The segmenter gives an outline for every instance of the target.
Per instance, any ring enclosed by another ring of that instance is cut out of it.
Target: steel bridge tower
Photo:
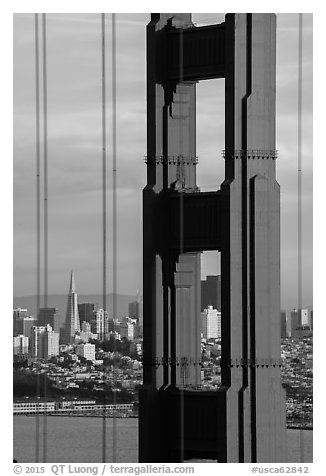
[[[224,462],[286,462],[285,393],[281,386],[280,335],[280,219],[279,186],[275,178],[276,151],[275,146],[276,19],[274,14],[227,14],[224,23],[198,27],[193,25],[190,14],[152,14],[147,30],[147,183],[143,191],[144,357],[144,382],[140,393],[139,462],[178,462],[193,458],[206,458]],[[196,82],[214,78],[225,78],[225,180],[215,192],[200,192],[196,184]],[[200,257],[203,250],[218,250],[221,254],[221,295],[222,328],[221,387],[216,391],[199,391],[201,376],[200,319]]]

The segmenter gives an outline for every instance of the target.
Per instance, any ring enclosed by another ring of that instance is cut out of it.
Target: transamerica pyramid
[[[72,343],[74,340],[76,332],[80,332],[80,325],[78,309],[77,302],[77,295],[76,291],[74,275],[73,271],[71,271],[70,285],[68,297],[66,317],[64,338],[65,342],[63,343]]]

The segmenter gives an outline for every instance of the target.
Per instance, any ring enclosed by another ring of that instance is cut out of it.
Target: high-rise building
[[[83,357],[88,360],[93,361],[95,360],[95,344],[83,343],[77,345],[77,355]]]
[[[221,339],[221,312],[216,309],[214,309],[212,305],[208,305],[207,309],[205,309],[201,314],[201,331],[205,339]]]
[[[310,313],[309,326],[311,331],[313,331],[313,310],[311,310]]]
[[[23,335],[19,335],[14,337],[13,338],[13,354],[16,355],[24,355],[28,354],[28,350],[29,338]]]
[[[120,323],[120,333],[121,339],[124,338],[130,341],[132,341],[134,338],[134,324],[126,321]]]
[[[132,301],[134,302],[129,303],[129,317],[134,319],[138,319],[139,313],[139,303],[136,301]]]
[[[140,325],[138,319],[129,317],[130,316],[124,316],[126,317],[122,317],[121,322],[124,323],[132,324],[133,326],[133,330],[132,335],[133,333],[133,339],[138,338],[142,336],[142,330]],[[128,331],[123,331],[123,333],[128,333]],[[130,336],[131,335],[131,330],[129,335]],[[132,339],[129,337],[129,341],[130,340]]]
[[[73,342],[75,337],[76,333],[80,332],[80,323],[78,309],[77,300],[77,296],[73,271],[72,270],[71,275],[70,284],[68,297],[66,317],[64,335],[64,343],[69,343]]]
[[[301,325],[300,313],[299,313],[297,309],[293,309],[291,312],[291,337],[294,337],[295,330],[299,328]]]
[[[136,319],[138,323],[142,323],[143,305],[140,299],[129,303],[129,317],[133,319]]]
[[[209,305],[212,305],[215,310],[221,311],[221,275],[211,276],[207,276],[206,279],[201,281],[201,310],[207,309]]]
[[[87,343],[89,342],[89,339],[91,339],[95,337],[91,330],[91,325],[89,322],[85,321],[81,322],[81,330],[79,335],[80,341]]]
[[[301,309],[301,325],[304,326],[309,326],[309,314],[308,309]]]
[[[47,359],[53,356],[59,355],[59,333],[54,332],[54,331],[50,325],[44,326],[35,326],[32,328],[31,347],[31,353],[32,357],[38,358]]]
[[[44,358],[50,358],[51,356],[55,356],[59,355],[59,333],[55,332],[51,327],[52,326],[47,325],[45,333],[43,337],[44,341]]]
[[[284,338],[289,337],[291,334],[291,323],[289,318],[288,317],[288,312],[286,311],[281,311],[281,337]]]
[[[14,336],[20,333],[17,327],[18,323],[28,315],[28,310],[17,307],[13,309],[13,334]]]
[[[129,317],[137,320],[137,324],[139,331],[139,332],[142,336],[143,318],[143,302],[138,292],[137,296],[137,300],[130,303],[129,304]]]
[[[51,307],[48,307],[44,308],[40,308],[38,318],[38,326],[46,326],[48,323],[56,333],[60,333],[60,320],[59,316],[58,309]]]
[[[109,319],[108,312],[103,310],[104,309],[99,309],[96,311],[94,311],[92,325],[92,329],[93,333],[97,334],[99,340],[105,340],[106,337],[109,332]]]
[[[31,333],[32,327],[36,325],[37,321],[35,317],[31,316],[26,316],[28,317],[23,317],[17,320],[16,321],[16,330],[15,335],[23,335],[29,338],[31,338]]]
[[[28,311],[25,307],[24,309],[19,307],[13,309],[13,314],[14,318],[20,319],[19,318],[27,317],[28,313]]]
[[[291,312],[291,336],[292,338],[296,338],[303,337],[309,334],[308,330],[309,331],[311,331],[309,324],[309,313],[307,309],[293,309]]]
[[[36,357],[34,358],[40,357],[43,352],[43,342],[41,336],[45,331],[45,327],[43,326],[35,326],[32,328],[31,343],[31,353],[32,357]]]
[[[84,321],[91,323],[93,318],[93,314],[95,309],[95,304],[90,302],[86,302],[78,304],[78,310],[80,322],[81,323]]]

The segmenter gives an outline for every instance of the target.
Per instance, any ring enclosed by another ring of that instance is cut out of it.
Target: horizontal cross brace
[[[220,24],[182,29],[169,26],[165,32],[161,39],[161,46],[157,60],[157,67],[159,80],[180,83],[188,81],[197,81],[207,79],[221,78],[225,76],[225,23]]]

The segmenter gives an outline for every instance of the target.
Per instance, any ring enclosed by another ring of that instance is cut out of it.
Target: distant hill
[[[60,314],[60,321],[63,325],[66,316],[67,300],[67,295],[48,295],[48,307],[53,307],[57,308]],[[27,308],[30,315],[36,316],[36,296],[24,296],[18,297],[14,296],[13,301],[13,306],[16,307]],[[129,303],[136,300],[136,296],[124,295],[116,294],[117,304],[117,317],[120,317],[128,315],[129,309]],[[78,295],[78,303],[87,302],[91,302],[95,304],[97,308],[102,308],[102,295]],[[109,294],[107,297],[107,305],[109,312],[109,316],[112,316],[113,312],[113,295]],[[41,295],[41,308],[43,305],[43,299]]]

